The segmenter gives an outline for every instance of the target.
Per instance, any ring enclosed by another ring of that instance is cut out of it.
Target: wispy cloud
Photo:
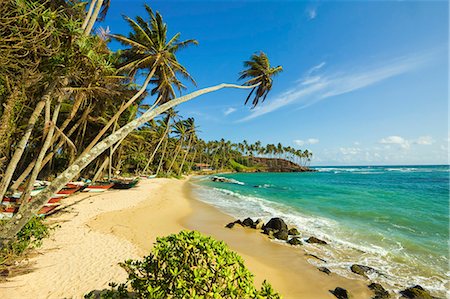
[[[236,111],[237,109],[233,107],[231,107],[227,108],[224,112],[224,115],[227,116]]]
[[[379,142],[380,144],[391,145],[398,145],[402,148],[404,149],[408,149],[410,146],[410,142],[404,138],[400,136],[388,136],[390,137],[382,138]]]
[[[315,7],[313,8],[309,8],[307,11],[307,13],[309,20],[315,19],[317,16],[317,8]]]
[[[310,138],[306,140],[302,140],[298,139],[293,141],[293,143],[299,146],[310,145],[316,144],[319,143],[319,139],[315,138]]]
[[[367,87],[392,77],[400,75],[421,67],[430,59],[430,55],[416,55],[400,58],[386,62],[378,66],[371,67],[364,71],[358,70],[351,72],[325,72],[326,63],[322,62],[310,68],[300,80],[296,81],[294,87],[269,100],[264,104],[252,110],[251,114],[243,118],[239,122],[250,120],[274,111],[282,107],[296,103],[298,109],[302,109],[329,98],[347,93]]]
[[[431,145],[435,142],[433,138],[430,136],[422,136],[420,137],[416,140],[413,142],[420,145]]]

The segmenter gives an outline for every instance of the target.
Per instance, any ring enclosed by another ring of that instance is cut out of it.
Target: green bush
[[[230,250],[224,243],[202,235],[194,231],[182,231],[182,232],[158,239],[151,253],[141,261],[129,260],[121,265],[129,275],[127,283],[120,285],[115,291],[105,290],[99,293],[92,292],[84,297],[86,298],[172,298],[281,298],[268,283],[264,282],[260,290],[256,289],[253,282],[253,275],[247,270],[241,257]]]

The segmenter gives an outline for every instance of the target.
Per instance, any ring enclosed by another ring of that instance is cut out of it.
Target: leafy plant
[[[173,234],[163,238],[158,238],[155,246],[150,254],[142,260],[129,260],[121,265],[129,274],[127,282],[118,286],[112,285],[117,291],[105,290],[97,293],[93,292],[87,294],[85,298],[186,298],[281,298],[265,280],[260,291],[254,287],[253,276],[246,268],[242,259],[239,255],[229,249],[224,243],[202,235],[195,231],[183,231],[177,234]]]

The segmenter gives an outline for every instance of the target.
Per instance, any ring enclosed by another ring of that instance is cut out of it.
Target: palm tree
[[[239,80],[249,78],[251,78],[243,84],[248,86],[258,84],[258,86],[255,86],[251,91],[245,102],[246,105],[254,92],[255,92],[252,103],[252,108],[258,105],[260,99],[262,98],[262,102],[265,100],[272,87],[273,80],[272,77],[282,72],[282,66],[271,67],[269,60],[265,53],[261,52],[258,54],[253,54],[250,60],[244,62],[244,67],[248,68],[240,73]]]
[[[185,154],[182,161],[181,165],[179,168],[178,176],[180,176],[182,172],[185,161],[189,152],[190,151],[192,142],[195,141],[196,137],[196,129],[195,122],[194,118],[188,118],[185,122],[187,134],[188,136],[188,143]]]

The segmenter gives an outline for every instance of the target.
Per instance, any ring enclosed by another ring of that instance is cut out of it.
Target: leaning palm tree
[[[124,138],[134,130],[164,112],[180,104],[194,99],[202,95],[206,94],[226,88],[248,89],[257,90],[253,100],[253,106],[257,106],[260,96],[266,96],[272,86],[272,81],[271,77],[280,71],[282,67],[277,67],[277,72],[273,71],[265,73],[261,76],[262,71],[257,72],[250,63],[246,64],[250,69],[244,70],[241,74],[247,74],[244,76],[251,79],[244,84],[244,86],[223,83],[218,85],[198,90],[191,93],[169,101],[156,107],[152,107],[139,117],[128,123],[96,144],[91,150],[83,153],[68,167],[57,176],[48,187],[41,192],[30,202],[24,203],[23,207],[8,222],[0,227],[0,248],[8,241],[12,239],[39,210],[49,199],[52,195],[62,189],[66,183],[67,183],[77,175],[95,159],[109,148]],[[266,56],[264,56],[267,61],[267,66],[270,66]],[[251,98],[252,92],[246,101]],[[249,85],[249,82],[253,82],[253,85]],[[253,55],[252,59],[258,56]]]
[[[271,67],[269,60],[265,53],[261,52],[258,54],[253,54],[250,60],[244,62],[244,67],[248,68],[240,73],[239,80],[250,78],[243,84],[248,86],[255,85],[248,96],[245,102],[246,105],[254,92],[255,92],[252,103],[252,108],[258,105],[260,99],[262,98],[262,103],[266,99],[267,95],[271,89],[273,81],[272,77],[282,72],[282,66]]]

